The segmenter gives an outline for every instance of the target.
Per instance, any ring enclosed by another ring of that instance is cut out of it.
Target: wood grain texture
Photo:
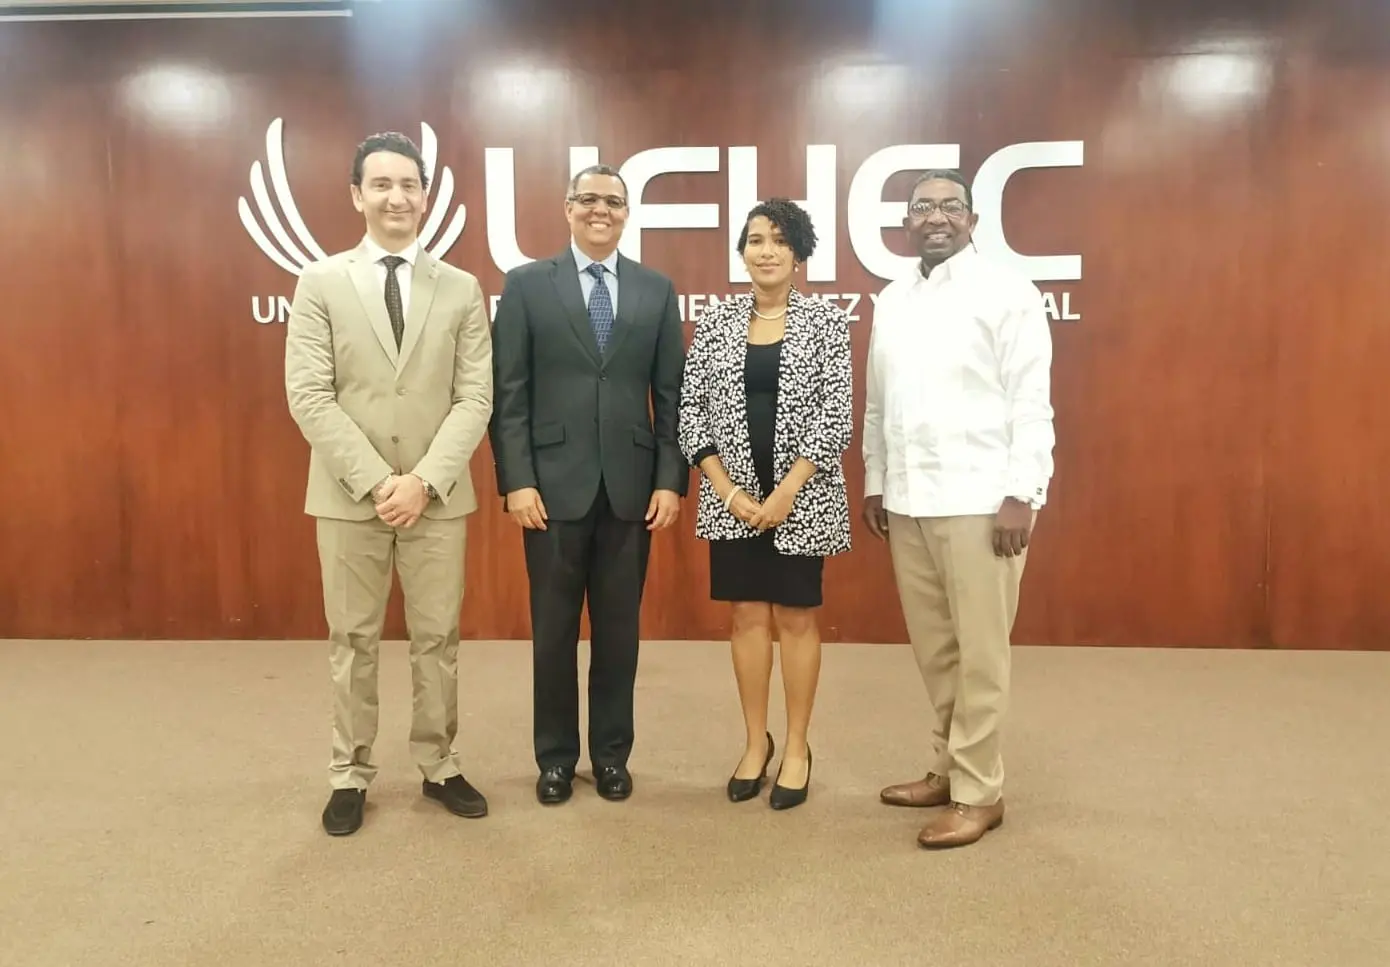
[[[500,294],[483,173],[487,149],[514,148],[516,244],[527,257],[547,257],[567,243],[561,202],[571,146],[594,145],[609,163],[665,145],[717,146],[719,171],[660,175],[646,187],[645,203],[717,203],[718,228],[643,231],[640,255],[690,295],[730,293],[729,147],[757,146],[757,194],[807,195],[806,145],[836,146],[835,226],[818,225],[838,250],[836,279],[810,291],[866,294],[853,332],[858,420],[875,278],[860,264],[847,227],[847,194],[858,166],[885,145],[956,143],[967,174],[1002,147],[1032,140],[1083,140],[1084,166],[1020,172],[1008,182],[1001,219],[1010,245],[1024,254],[1082,253],[1083,279],[1042,284],[1082,317],[1054,324],[1057,474],[1035,538],[1016,635],[1019,643],[1330,648],[1390,648],[1390,605],[1378,582],[1387,526],[1377,513],[1390,440],[1377,408],[1390,278],[1381,266],[1390,230],[1390,50],[1385,9],[1357,3],[1165,4],[992,0],[968,4],[712,3],[697,13],[649,3],[369,4],[355,19],[0,25],[0,153],[16,187],[1,238],[0,405],[8,416],[0,447],[8,499],[0,517],[0,637],[304,638],[324,634],[313,525],[301,512],[307,451],[284,406],[282,325],[253,322],[252,299],[291,295],[294,278],[257,251],[236,214],[273,118],[283,118],[286,171],[301,215],[324,250],[349,248],[362,233],[346,189],[352,149],[367,132],[432,125],[468,224],[446,257]],[[520,536],[488,496],[470,523],[464,635],[489,639],[530,636]],[[642,630],[648,638],[723,638],[728,612],[708,599],[707,547],[693,538],[693,502],[678,529],[655,539]],[[823,629],[828,640],[893,641],[905,638],[885,549],[859,527],[853,553],[827,563]],[[486,444],[472,465],[480,494],[496,491]],[[846,460],[856,507],[863,477],[857,433]],[[905,198],[905,174],[890,181],[883,199]],[[398,594],[387,633],[404,633]]]

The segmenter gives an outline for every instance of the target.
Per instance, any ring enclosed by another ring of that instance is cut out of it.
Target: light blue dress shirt
[[[595,261],[581,251],[577,244],[572,241],[572,250],[577,266],[582,293],[587,308],[596,279],[586,270]],[[609,291],[615,315],[618,307],[619,286],[617,273],[618,265],[618,254],[616,250],[600,263],[605,267],[604,280]]]

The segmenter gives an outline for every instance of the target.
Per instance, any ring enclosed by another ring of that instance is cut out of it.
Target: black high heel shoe
[[[781,769],[779,768],[778,779],[773,788],[770,797],[770,806],[776,810],[783,810],[795,807],[805,802],[807,798],[811,774],[812,758],[811,750],[808,744],[807,757],[807,773],[805,785],[798,789],[793,789],[780,785],[780,779]]]
[[[730,778],[727,787],[727,794],[730,802],[743,802],[754,798],[759,795],[766,778],[767,770],[774,754],[774,744],[771,734],[766,733],[767,752],[761,773],[758,777],[751,779]]]

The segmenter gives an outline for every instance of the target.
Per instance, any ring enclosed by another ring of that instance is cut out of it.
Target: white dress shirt
[[[1051,334],[1040,290],[1026,278],[991,263],[969,248],[936,266],[926,278],[915,266],[911,276],[891,282],[882,292],[874,312],[867,368],[863,445],[866,496],[882,495],[885,510],[904,516],[921,517],[995,514],[1006,497],[1016,497],[1036,509],[1044,505],[1053,471],[1054,427],[1050,396]]]
[[[369,256],[373,262],[377,280],[379,284],[378,288],[384,302],[387,277],[387,269],[381,260],[389,255],[397,255],[406,261],[396,267],[396,274],[401,290],[403,318],[408,318],[413,280],[413,271],[420,248],[418,240],[413,241],[404,249],[398,252],[389,252],[368,236],[365,240],[365,246]]]
[[[578,270],[581,289],[586,307],[588,306],[596,280],[587,270],[589,265],[594,264],[594,260],[581,251],[576,242],[572,242],[572,250]],[[615,315],[618,305],[619,284],[618,275],[618,254],[616,250],[600,263],[604,269],[604,282],[610,293],[611,302]]]

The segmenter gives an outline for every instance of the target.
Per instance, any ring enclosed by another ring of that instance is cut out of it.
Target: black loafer
[[[603,766],[596,770],[595,778],[598,792],[601,797],[610,801],[619,801],[627,799],[632,794],[632,779],[628,770],[622,766]]]
[[[322,815],[323,828],[331,836],[345,836],[356,832],[362,826],[365,800],[365,790],[355,789],[336,789],[332,793]]]
[[[487,800],[461,775],[455,775],[440,783],[434,783],[427,780],[423,782],[423,792],[426,797],[439,801],[454,814],[468,818],[480,818],[486,816],[488,811]]]
[[[573,771],[558,766],[549,768],[543,771],[537,782],[536,790],[538,801],[545,805],[553,805],[563,803],[570,799],[572,793]]]

